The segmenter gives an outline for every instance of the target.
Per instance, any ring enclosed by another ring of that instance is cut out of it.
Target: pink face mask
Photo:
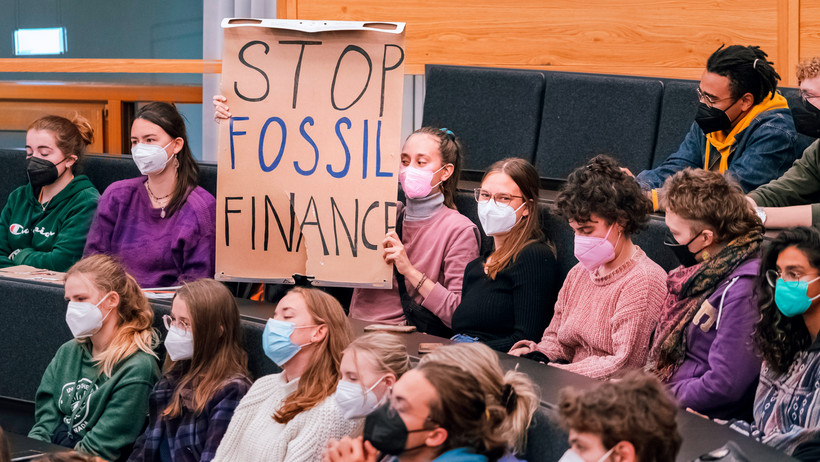
[[[426,170],[409,166],[401,169],[399,173],[399,181],[407,198],[414,199],[426,197],[432,191],[433,187],[437,186],[442,183],[440,182],[433,186],[431,184],[434,175],[443,169],[446,165],[433,172]]]
[[[607,240],[613,225],[612,224],[608,230],[604,238],[590,236],[576,235],[574,239],[574,255],[585,268],[590,272],[615,258],[615,247]]]

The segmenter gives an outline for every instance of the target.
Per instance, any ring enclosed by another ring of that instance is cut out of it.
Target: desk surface
[[[30,438],[26,436],[13,433],[5,433],[11,449],[12,457],[11,461],[26,460],[37,457],[42,454],[69,451],[70,449],[65,447],[56,445],[38,440]]]

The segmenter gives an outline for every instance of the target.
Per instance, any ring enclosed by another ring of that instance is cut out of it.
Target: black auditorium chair
[[[464,169],[471,171],[482,171],[496,161],[506,157],[521,157],[532,161],[537,142],[544,86],[544,76],[539,72],[534,71],[439,65],[426,65],[425,70],[425,94],[422,125],[449,128],[462,140],[466,151]]]
[[[536,411],[527,432],[526,446],[523,454],[516,455],[521,459],[530,462],[557,462],[569,447],[567,432],[558,424],[557,412],[553,409],[541,405]]]
[[[694,118],[697,111],[698,100],[696,90],[700,81],[669,79],[664,81],[662,105],[659,118],[657,135],[651,167],[657,167],[671,154],[676,152],[694,122]],[[639,171],[633,171],[636,175]]]
[[[576,168],[581,166],[596,154],[609,153],[634,172],[643,170],[651,165],[663,89],[662,83],[657,79],[648,78],[545,71],[546,85],[544,95],[543,113],[535,163],[541,177],[550,178],[565,178]]]

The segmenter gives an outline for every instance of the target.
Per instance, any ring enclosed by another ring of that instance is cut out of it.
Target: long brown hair
[[[457,190],[457,186],[463,162],[463,148],[459,139],[449,129],[426,126],[418,129],[410,135],[425,134],[437,139],[439,142],[439,153],[441,157],[442,165],[451,164],[454,166],[452,175],[440,185],[444,199],[444,204],[451,209],[456,209],[455,202],[455,198]]]
[[[139,350],[156,357],[153,348],[158,342],[158,336],[153,326],[154,311],[134,278],[128,274],[122,265],[112,257],[104,254],[98,254],[83,259],[74,264],[65,274],[66,279],[75,275],[83,275],[97,288],[105,293],[116,292],[119,296],[119,303],[116,309],[116,331],[111,341],[104,351],[94,358],[102,374],[111,376],[116,365]],[[89,339],[80,339],[79,342],[84,343]]]
[[[520,189],[528,214],[519,220],[508,233],[507,238],[499,248],[494,250],[484,267],[491,280],[511,262],[515,260],[522,249],[531,243],[537,241],[544,240],[544,235],[540,228],[538,210],[539,185],[540,181],[537,171],[528,161],[520,158],[506,158],[491,165],[482,178],[482,184],[490,174],[503,173],[510,177]]]
[[[526,435],[534,414],[539,405],[540,400],[538,388],[526,374],[511,370],[505,373],[501,367],[497,353],[483,343],[460,343],[439,347],[421,359],[420,364],[435,362],[457,367],[474,376],[486,395],[486,404],[489,412],[498,414],[502,418],[495,431],[509,444],[511,450],[516,453],[521,453],[526,443]]]
[[[55,140],[55,144],[67,159],[72,156],[76,158],[70,169],[73,173],[77,172],[78,166],[85,154],[87,146],[93,142],[94,138],[93,130],[88,120],[80,115],[76,113],[71,120],[66,118],[54,115],[50,115],[39,118],[30,124],[27,131],[34,130],[46,131],[52,134]]]
[[[162,102],[152,102],[142,107],[136,114],[134,119],[142,119],[157,125],[173,139],[180,138],[184,141],[181,151],[175,155],[178,163],[177,176],[174,189],[167,207],[169,215],[173,215],[183,204],[191,190],[197,187],[199,167],[190,149],[184,119],[173,104]]]
[[[194,345],[193,355],[190,360],[174,361],[167,355],[165,362],[165,373],[181,376],[168,405],[162,413],[162,417],[175,418],[182,414],[185,407],[182,396],[183,390],[192,390],[192,410],[199,415],[213,396],[232,378],[243,378],[247,381],[247,354],[243,347],[239,311],[234,297],[224,285],[212,279],[200,279],[186,284],[177,291],[175,298],[181,299],[186,305],[190,314]]]
[[[288,292],[302,295],[314,325],[327,325],[327,332],[324,338],[313,345],[314,350],[310,364],[299,379],[297,390],[287,397],[280,408],[274,413],[273,418],[278,423],[286,424],[301,412],[312,408],[334,393],[340,377],[340,364],[343,352],[351,342],[352,334],[349,322],[340,303],[332,296],[317,289],[297,287]]]

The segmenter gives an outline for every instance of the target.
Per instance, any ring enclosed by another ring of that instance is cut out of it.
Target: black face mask
[[[679,244],[668,229],[663,243],[674,253],[680,264],[687,268],[695,265],[698,263],[695,256],[698,252],[691,252],[688,247],[701,233],[697,233],[690,241],[685,244]]]
[[[26,168],[29,181],[34,188],[39,188],[54,183],[60,176],[60,175],[56,166],[65,161],[65,158],[56,164],[54,164],[47,160],[32,156],[27,159]]]
[[[820,138],[820,110],[806,100],[801,99],[801,104],[795,106],[791,108],[791,112],[796,130],[800,133],[815,138]]]
[[[725,111],[714,107],[709,107],[703,102],[699,103],[695,121],[706,135],[713,132],[731,129],[731,121],[726,114]]]
[[[375,410],[365,418],[363,437],[364,441],[368,441],[378,450],[382,453],[396,456],[408,451],[420,448],[424,444],[410,448],[405,448],[409,433],[424,431],[429,431],[432,429],[426,429],[408,430],[401,417],[397,412],[390,407],[389,401]]]

